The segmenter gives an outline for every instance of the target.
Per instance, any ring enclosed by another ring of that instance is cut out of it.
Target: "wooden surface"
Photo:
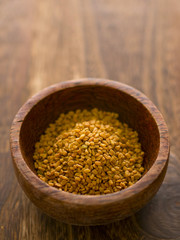
[[[8,0],[0,2],[0,129],[0,239],[66,239],[70,240],[83,239],[131,239],[136,240],[180,239],[180,137],[180,98],[179,94],[180,86],[180,0],[151,0],[147,1],[141,0],[98,0],[70,0],[66,1],[62,0],[30,1]],[[13,117],[21,105],[31,96],[39,90],[53,83],[66,80],[79,78],[87,76],[114,79],[131,85],[144,92],[158,107],[164,116],[168,126],[171,142],[171,152],[169,168],[163,185],[158,193],[146,207],[133,217],[110,225],[97,227],[76,227],[59,223],[42,213],[28,200],[18,184],[14,174],[9,149],[9,130]]]

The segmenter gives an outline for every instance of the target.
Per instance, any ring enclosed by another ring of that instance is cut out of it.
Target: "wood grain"
[[[179,95],[180,83],[180,70],[179,66],[180,58],[179,44],[180,40],[180,2],[176,0],[132,0],[126,1],[120,0],[108,1],[110,0],[89,1],[72,0],[66,1],[60,0],[34,1],[8,0],[0,3],[0,101],[1,105],[0,110],[0,233],[0,239],[103,239],[180,239],[179,189],[180,129],[180,99]],[[103,227],[74,227],[56,222],[43,214],[27,199],[16,181],[9,152],[9,130],[13,117],[21,105],[31,96],[42,88],[57,82],[86,76],[93,77],[109,78],[129,84],[144,92],[158,107],[163,114],[168,126],[171,140],[171,150],[173,154],[170,158],[171,171],[168,171],[167,180],[149,206],[150,210],[146,209],[132,218]],[[145,217],[148,210],[148,218]]]

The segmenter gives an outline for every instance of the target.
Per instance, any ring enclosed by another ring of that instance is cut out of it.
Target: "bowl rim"
[[[162,115],[154,104],[141,92],[133,87],[130,86],[123,83],[111,80],[98,78],[83,78],[81,79],[71,80],[57,83],[43,89],[33,96],[27,100],[24,104],[19,110],[13,120],[10,132],[10,146],[13,162],[16,166],[18,170],[29,183],[29,179],[31,179],[30,183],[34,189],[38,189],[41,193],[47,196],[51,195],[52,198],[58,201],[68,204],[72,204],[84,206],[95,205],[102,205],[114,203],[121,200],[126,200],[126,199],[134,196],[135,194],[144,190],[155,181],[166,166],[168,161],[169,153],[169,139],[168,130],[165,122]],[[112,88],[128,94],[142,104],[146,108],[153,118],[157,125],[159,133],[160,139],[160,144],[158,153],[157,157],[155,161],[151,167],[145,175],[133,185],[123,190],[114,193],[99,195],[85,195],[75,194],[59,190],[55,188],[50,186],[39,178],[29,167],[24,160],[23,156],[21,152],[20,141],[19,143],[21,129],[23,121],[26,116],[36,104],[44,98],[56,92],[69,88],[83,86],[94,86],[92,85]]]

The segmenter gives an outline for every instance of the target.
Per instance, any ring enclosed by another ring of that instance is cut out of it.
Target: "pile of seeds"
[[[119,122],[117,113],[105,112],[94,108],[90,111],[84,110],[78,110],[65,114],[61,114],[55,123],[49,125],[44,134],[40,137],[40,141],[35,144],[34,163],[38,176],[44,181],[50,185],[64,191],[77,194],[88,194],[92,195],[112,193],[124,189],[138,181],[141,177],[144,170],[142,165],[144,152],[141,149],[141,145],[138,141],[138,133],[127,126],[129,125]]]

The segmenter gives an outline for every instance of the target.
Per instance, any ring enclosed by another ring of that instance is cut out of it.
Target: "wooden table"
[[[7,0],[0,3],[0,118],[0,239],[25,240],[51,239],[68,240],[89,239],[135,240],[180,239],[180,135],[180,25],[180,0],[151,0],[147,1],[141,0],[66,0],[27,1],[13,0]],[[111,79],[129,84],[144,92],[157,106],[163,114],[168,126],[171,140],[171,151],[169,167],[164,183],[157,194],[147,206],[135,215],[123,221],[104,226],[84,227],[72,226],[57,222],[44,214],[29,201],[21,189],[14,174],[9,149],[9,130],[13,117],[22,104],[31,96],[41,89],[56,82],[85,77],[95,77]]]

